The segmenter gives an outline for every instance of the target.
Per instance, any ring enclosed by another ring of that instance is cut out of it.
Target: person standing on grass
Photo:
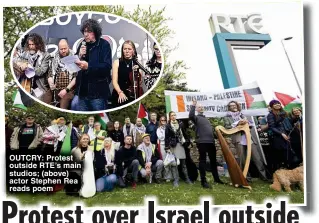
[[[33,115],[30,114],[26,116],[25,123],[22,125],[18,127],[14,128],[14,130],[11,136],[10,143],[10,149],[16,151],[20,151],[18,152],[22,154],[37,153],[37,149],[41,142],[43,135],[43,131],[40,125],[39,125],[35,123],[35,119]]]
[[[125,125],[123,127],[123,131],[124,137],[127,135],[131,135],[132,137],[133,133],[134,126],[133,122],[132,124],[129,117],[126,117],[125,120]]]
[[[180,160],[180,162],[181,168],[185,178],[185,182],[189,184],[193,183],[189,178],[186,163],[186,155],[184,146],[183,146],[185,142],[186,144],[185,136],[184,138],[185,133],[184,129],[181,128],[181,124],[176,120],[176,113],[172,111],[170,112],[169,113],[169,121],[165,129],[165,147],[166,153],[173,154],[176,158]],[[174,171],[176,170],[172,170],[172,172],[174,179],[174,184],[175,186],[178,182],[178,174],[177,177]]]
[[[115,143],[115,150],[117,150],[121,147],[119,146],[123,146],[124,142],[124,134],[122,130],[120,129],[120,125],[119,121],[115,121],[114,124],[114,128],[111,132],[110,130],[109,136],[112,138],[114,145]]]
[[[224,118],[225,129],[231,129],[241,125],[250,124],[248,125],[252,126],[252,122],[251,124],[246,117],[242,114],[240,104],[235,101],[230,101],[227,106],[229,110]],[[244,168],[247,155],[247,140],[245,135],[240,132],[231,135],[232,142],[236,149],[239,156],[239,164],[242,170]],[[263,181],[268,181],[266,174],[265,166],[263,162],[262,157],[258,150],[256,142],[258,140],[252,137],[251,138],[252,143],[251,146],[252,150],[251,151],[251,159],[254,163],[257,168],[260,175],[260,179],[265,180]],[[247,176],[247,180],[251,182],[250,177]]]
[[[211,188],[206,179],[206,154],[208,153],[209,158],[213,177],[216,183],[224,184],[220,179],[217,171],[216,156],[216,151],[215,142],[213,134],[213,129],[210,122],[204,115],[204,109],[199,103],[198,105],[196,100],[193,100],[193,104],[190,109],[189,116],[190,120],[192,120],[195,125],[196,133],[196,140],[199,153],[199,167],[201,182],[203,188]],[[198,115],[195,115],[195,108],[198,113]]]
[[[136,121],[136,123],[133,130],[133,142],[135,146],[136,147],[140,145],[143,141],[142,137],[145,133],[146,129],[142,122],[141,118],[137,118]]]
[[[146,126],[146,133],[149,134],[150,134],[151,143],[156,145],[157,143],[157,138],[156,131],[158,127],[157,116],[158,115],[154,112],[151,112],[150,117],[151,115],[150,119],[151,119],[150,123]]]

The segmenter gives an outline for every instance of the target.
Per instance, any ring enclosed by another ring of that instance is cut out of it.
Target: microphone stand
[[[145,74],[150,75],[150,74],[145,68],[138,60],[137,57],[133,57],[133,60],[140,68],[141,69],[143,70]]]
[[[139,66],[141,70],[143,70],[146,75],[150,75],[150,74],[145,68],[138,60],[136,56],[134,58],[133,56],[132,65],[132,70],[134,65],[133,61]],[[136,86],[137,88],[137,93],[136,95],[136,90],[135,93],[135,99],[136,99],[138,95],[139,97],[140,89],[140,84],[139,82],[140,74],[138,70],[137,73],[137,87],[135,84],[134,88],[134,91],[135,89],[135,87]],[[136,82],[135,83],[136,80],[136,74],[134,74],[134,69],[133,72],[133,76],[135,81],[134,80],[134,85]]]
[[[132,59],[132,66],[133,78],[133,82],[134,96],[135,101],[137,97],[137,94],[139,91],[136,92],[136,87],[139,87],[139,85],[136,85],[136,75],[133,68],[134,64]],[[137,82],[139,78],[139,77],[138,75]],[[138,73],[139,76],[139,71],[137,71]]]

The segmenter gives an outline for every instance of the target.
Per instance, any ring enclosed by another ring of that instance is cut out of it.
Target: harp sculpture
[[[251,135],[249,125],[247,122],[246,124],[237,126],[237,127],[230,129],[225,129],[223,126],[219,126],[215,127],[216,132],[220,143],[222,152],[228,167],[228,169],[232,184],[236,187],[241,187],[246,188],[251,190],[252,189],[249,185],[246,179],[251,157]],[[236,133],[241,131],[244,131],[246,137],[247,143],[247,155],[245,163],[244,170],[242,171],[234,157],[226,141],[221,132],[222,132],[227,135],[235,134]]]

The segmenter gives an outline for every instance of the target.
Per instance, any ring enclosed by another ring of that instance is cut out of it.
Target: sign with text
[[[178,119],[188,118],[190,109],[194,99],[196,100],[198,104],[202,105],[204,109],[204,115],[207,117],[221,117],[225,116],[228,110],[227,105],[230,101],[237,101],[241,106],[243,114],[251,116],[260,115],[266,115],[268,112],[267,106],[260,89],[257,83],[255,82],[250,84],[238,87],[212,92],[191,92],[169,91],[165,91],[166,111],[167,113],[171,111],[176,112]]]
[[[264,29],[262,21],[262,17],[261,15],[257,13],[252,13],[254,14],[246,15],[234,15],[216,14],[212,14],[209,20],[213,35],[216,33],[235,33],[256,34],[267,34],[267,33]]]

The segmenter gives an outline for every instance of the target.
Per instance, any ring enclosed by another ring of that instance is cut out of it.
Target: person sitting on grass
[[[83,167],[80,169],[73,169],[69,171],[69,178],[71,182],[71,180],[75,183],[70,184],[66,184],[64,188],[66,192],[67,195],[75,196],[79,196],[79,192],[81,188],[82,184],[82,180],[81,178],[83,171]],[[79,163],[77,164],[82,164],[85,157],[85,154],[88,149],[89,145],[90,139],[89,135],[84,133],[80,137],[77,146],[71,150],[71,154],[73,158],[74,162]]]
[[[126,173],[132,173],[132,186],[134,190],[136,187],[137,180],[138,176],[139,161],[137,159],[137,153],[136,149],[137,148],[132,145],[132,137],[131,135],[127,135],[124,139],[124,146],[120,147],[120,149],[116,152],[115,156],[116,172],[118,179],[119,186],[122,188],[126,187],[126,185],[123,178],[128,174]]]
[[[115,174],[115,167],[114,163],[115,157],[115,153],[114,146],[112,146],[112,139],[108,137],[104,141],[104,148],[99,152],[101,156],[96,156],[95,169],[96,167],[96,188],[97,192],[109,191],[113,190],[115,185],[117,182],[117,177]]]

